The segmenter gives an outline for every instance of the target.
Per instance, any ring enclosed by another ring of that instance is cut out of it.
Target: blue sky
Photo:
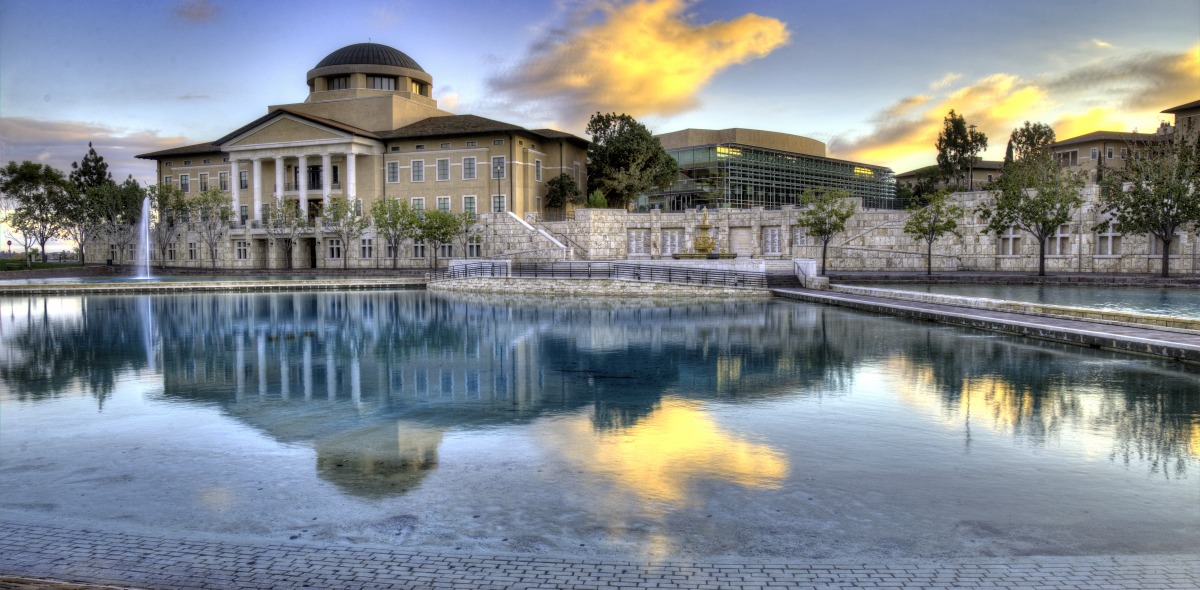
[[[990,135],[989,160],[1001,157],[1009,131],[1026,119],[1051,123],[1061,138],[1097,130],[1153,130],[1165,108],[1200,99],[1200,6],[1193,0],[1130,1],[900,2],[765,0],[733,2],[670,0],[528,0],[520,2],[249,2],[226,0],[101,1],[97,2],[4,0],[0,5],[0,161],[33,159],[67,169],[93,142],[118,175],[152,181],[153,165],[133,158],[134,154],[217,138],[265,113],[268,105],[304,101],[306,71],[334,49],[369,40],[404,50],[434,76],[434,95],[446,110],[490,117],[533,128],[549,126],[581,134],[588,114],[597,110],[629,112],[660,133],[686,128],[748,127],[800,134],[828,142],[831,156],[890,166],[899,171],[934,163],[933,141],[947,111],[953,107]]]

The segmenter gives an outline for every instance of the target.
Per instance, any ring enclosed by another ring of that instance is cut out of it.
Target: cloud
[[[209,95],[197,94],[189,93],[179,97],[180,100],[188,101],[199,100],[211,100],[213,97]]]
[[[174,14],[178,17],[184,20],[194,22],[205,22],[210,21],[216,18],[219,9],[211,3],[210,0],[182,0],[175,5],[174,10]]]
[[[121,180],[131,175],[137,180],[147,182],[154,180],[155,173],[153,163],[134,158],[138,154],[194,143],[181,136],[161,136],[155,131],[118,129],[98,124],[73,121],[50,121],[21,117],[0,117],[0,162],[31,160],[50,165],[65,173],[69,173],[72,162],[80,161],[87,151],[88,142],[92,142],[93,146],[108,164],[114,179]]]
[[[958,80],[962,78],[962,74],[952,72],[947,74],[940,79],[930,84],[930,88],[933,90],[941,90],[948,87]]]
[[[788,42],[789,34],[783,21],[748,13],[735,19],[701,24],[692,23],[685,13],[689,3],[685,0],[639,0],[627,3],[590,4],[569,14],[569,26],[547,30],[513,70],[489,79],[491,89],[517,104],[535,102],[553,114],[559,124],[581,127],[593,112],[622,112],[635,116],[676,114],[694,108],[698,102],[695,94],[720,72],[728,67],[764,57]]]
[[[868,121],[871,129],[862,134],[834,136],[828,144],[831,156],[891,166],[899,172],[932,163],[936,157],[934,146],[946,115],[952,108],[990,137],[985,159],[1000,159],[1011,130],[1027,120],[1051,123],[1059,138],[1067,138],[1098,130],[1127,131],[1135,127],[1154,128],[1162,116],[1160,110],[1195,100],[1200,92],[1200,45],[1178,53],[1148,52],[1086,64],[1069,70],[1028,79],[1003,72],[984,77],[965,86],[928,96],[906,97],[874,114]],[[947,76],[931,84],[931,89],[946,80]]]
[[[1089,41],[1093,47],[1105,49],[1110,49],[1114,47],[1111,43],[1098,39],[1093,38]]]

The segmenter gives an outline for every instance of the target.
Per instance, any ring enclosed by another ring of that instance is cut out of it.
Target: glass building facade
[[[671,149],[666,150],[679,163],[680,177],[669,190],[648,195],[647,203],[650,207],[668,210],[684,210],[705,206],[709,208],[743,208],[760,207],[775,208],[796,204],[801,193],[806,189],[832,189],[845,190],[861,200],[861,207],[872,209],[898,209],[904,206],[896,202],[894,172],[889,168],[745,145],[731,143]]]

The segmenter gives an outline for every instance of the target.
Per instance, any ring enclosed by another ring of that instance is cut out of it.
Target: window
[[[192,163],[192,161],[190,160],[184,160],[183,163],[184,166],[190,166]]]
[[[373,238],[362,238],[360,242],[360,258],[369,259],[373,258]]]
[[[497,140],[493,140],[493,145],[500,146],[500,145],[504,145],[504,140],[500,139],[495,139]]]
[[[348,76],[336,76],[327,78],[327,90],[344,90],[350,88],[350,77]]]
[[[448,181],[450,178],[450,159],[436,159],[436,180],[441,181]]]
[[[1120,159],[1122,160],[1126,160],[1128,155],[1128,149],[1126,148],[1121,148],[1120,153]]]
[[[386,165],[386,173],[387,183],[399,183],[399,162],[389,161]]]
[[[1116,256],[1120,254],[1121,235],[1117,231],[1116,223],[1110,220],[1096,233],[1096,244],[1095,255],[1100,256]]]
[[[249,211],[248,213],[249,205],[241,205],[239,213],[240,219],[241,224],[245,225],[248,219]]]
[[[449,142],[444,142],[439,145],[443,149],[447,149],[451,147],[451,143]]]
[[[472,258],[478,258],[482,257],[482,239],[478,236],[469,236],[467,244],[467,257]]]
[[[235,241],[235,255],[237,260],[248,260],[248,242],[244,241]]]
[[[1106,154],[1105,158],[1110,160],[1114,158],[1114,148],[1110,147],[1109,146],[1106,150]]]
[[[463,196],[463,212],[473,215],[476,213],[476,198],[473,194],[469,196]]]
[[[207,165],[211,164],[211,159],[203,159],[203,164]]]
[[[248,180],[248,171],[239,171],[239,185],[240,189],[249,189]]]
[[[342,245],[340,239],[330,239],[328,242],[328,257],[331,259],[342,259]]]
[[[219,175],[219,189],[223,191],[229,191],[229,174],[226,172],[220,172]]]
[[[416,150],[423,150],[427,147],[423,144],[418,144],[414,146]]]
[[[173,162],[169,161],[165,161],[167,162],[164,162],[164,166],[169,168],[173,166]]]
[[[476,179],[476,157],[465,157],[462,161],[462,176],[463,180],[472,180]]]
[[[1011,226],[1001,234],[998,244],[998,255],[1003,256],[1015,256],[1020,254],[1019,245],[1020,238],[1018,229]]]
[[[505,172],[506,172],[505,157],[501,156],[493,157],[491,161],[492,169],[492,179],[503,179],[506,177]]]
[[[505,212],[506,199],[506,195],[494,195],[492,198],[492,211],[496,213],[501,213]]]
[[[170,261],[176,261],[176,249],[175,244],[176,243],[172,242],[167,244],[167,259]]]
[[[1072,151],[1057,152],[1055,156],[1056,161],[1062,166],[1074,166],[1078,165],[1078,150],[1070,150]]]
[[[420,258],[422,259],[426,257],[426,248],[424,242],[414,242],[413,247],[413,258]]]
[[[1098,159],[1099,155],[1099,149],[1097,148],[1091,148],[1090,153],[1090,159],[1094,160]]]
[[[208,183],[209,175],[206,173],[200,173],[199,176],[199,189],[201,192],[209,190],[209,181]]]
[[[230,161],[230,159],[228,157],[224,157],[223,159],[223,163],[229,163]]]
[[[162,181],[164,185],[170,186],[171,185],[173,180],[171,176],[164,176]]]
[[[439,257],[443,258],[448,259],[453,257],[453,246],[449,243],[444,243],[439,248]]]
[[[424,164],[423,160],[410,160],[411,172],[411,182],[424,182]]]
[[[663,230],[662,235],[662,256],[668,256],[683,251],[683,230],[679,229]]]
[[[1163,252],[1163,240],[1155,236],[1150,236],[1151,244],[1150,257],[1161,257]],[[1168,255],[1173,257],[1180,255],[1182,239],[1182,235],[1177,233],[1173,235]]]
[[[188,254],[189,260],[197,260],[197,244],[194,242],[189,242],[188,245]]]
[[[475,147],[477,146],[477,142],[475,141],[467,141],[466,143],[466,147]]]
[[[413,210],[418,211],[425,211],[425,201],[424,197],[415,197],[411,199],[411,206]]]
[[[440,196],[436,198],[437,209],[442,212],[451,212],[450,196]]]
[[[762,254],[772,254],[776,255],[782,253],[781,227],[764,227],[762,230]]]
[[[373,89],[393,91],[396,89],[396,78],[388,76],[367,76],[367,87]]]
[[[649,230],[641,229],[636,229],[628,231],[628,256],[643,256],[649,254]]]
[[[189,175],[183,174],[179,176],[180,182],[180,190],[185,193],[190,192],[190,182]]]
[[[110,244],[109,259],[115,261],[119,258],[117,257],[118,250],[116,244]]]
[[[541,160],[535,160],[535,167],[534,171],[535,175],[535,182],[542,182],[542,164]]]
[[[1047,238],[1046,253],[1049,256],[1066,256],[1070,254],[1070,228],[1069,224],[1062,224],[1056,229],[1055,233]]]
[[[389,258],[395,258],[397,255],[399,240],[393,239],[386,239],[386,256]]]

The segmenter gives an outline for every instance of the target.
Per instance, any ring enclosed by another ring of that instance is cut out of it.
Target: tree
[[[1072,209],[1082,204],[1080,191],[1084,183],[1082,176],[1058,165],[1047,150],[1032,150],[1025,153],[1006,168],[998,183],[992,200],[981,205],[978,212],[987,224],[987,230],[999,235],[1013,227],[1032,235],[1039,242],[1039,276],[1045,276],[1045,257],[1046,241],[1060,226],[1072,218]]]
[[[1049,125],[1040,122],[1032,123],[1025,121],[1022,126],[1013,130],[1010,136],[1009,143],[1011,150],[1011,157],[1006,153],[1006,163],[1025,157],[1032,152],[1046,148],[1055,141],[1055,133]]]
[[[636,196],[653,189],[667,189],[674,183],[678,175],[678,165],[646,127],[629,115],[612,113],[602,114],[597,112],[589,121],[586,131],[593,139],[588,148],[588,191],[602,190],[610,206],[626,207]]]
[[[32,235],[24,231],[19,222],[15,223],[6,216],[3,221],[9,225],[10,231],[7,235],[15,240],[22,247],[27,268],[32,269],[32,255],[31,250],[36,251],[34,246],[36,242]]]
[[[179,188],[164,183],[149,186],[146,191],[151,201],[153,212],[153,218],[150,228],[153,240],[159,251],[160,268],[165,267],[169,245],[177,240],[185,225],[185,219],[187,215],[187,205],[184,194]]]
[[[369,219],[361,213],[359,201],[350,201],[345,197],[335,197],[330,199],[329,205],[323,210],[322,221],[324,230],[337,236],[344,245],[343,254],[343,268],[347,268],[351,241],[360,238],[363,233],[371,224]]]
[[[854,201],[849,199],[850,195],[848,191],[828,189],[806,189],[797,201],[806,208],[800,211],[797,225],[803,228],[806,234],[816,238],[821,242],[822,250],[821,274],[825,275],[828,244],[836,234],[844,231],[846,222],[853,214],[855,209]]]
[[[88,151],[80,163],[72,162],[72,170],[69,177],[71,182],[81,191],[85,192],[90,188],[115,184],[105,161],[94,149],[91,142],[88,142]]]
[[[546,206],[550,208],[563,208],[567,202],[578,204],[581,194],[579,187],[572,177],[566,173],[562,173],[549,181],[548,186],[548,191],[546,197]]]
[[[189,221],[188,225],[190,230],[196,232],[208,252],[212,267],[216,268],[217,261],[218,247],[225,237],[233,217],[233,211],[229,200],[220,189],[214,186],[186,200]]]
[[[608,202],[604,194],[600,189],[596,189],[589,194],[587,201],[587,208],[604,208],[608,207]]]
[[[979,161],[978,154],[987,149],[988,143],[986,135],[967,125],[964,118],[951,110],[944,120],[943,128],[936,143],[938,166],[948,180],[966,185],[965,178],[970,169]]]
[[[70,185],[61,172],[51,166],[25,161],[20,164],[11,161],[0,172],[0,191],[14,208],[7,221],[19,230],[24,238],[31,239],[40,246],[42,262],[46,262],[46,243],[63,234],[63,218],[61,213],[67,202]]]
[[[452,244],[463,230],[461,215],[435,209],[420,212],[419,231],[418,239],[426,244],[432,249],[431,268],[436,268],[438,260],[438,255],[440,248],[443,244]]]
[[[371,209],[371,217],[377,233],[387,241],[391,255],[394,269],[398,267],[398,260],[401,244],[407,240],[416,238],[419,233],[419,219],[416,211],[411,208],[408,203],[404,202],[397,198],[393,197],[378,200],[373,203]]]
[[[88,193],[93,199],[92,205],[96,210],[100,231],[107,236],[111,244],[117,247],[117,264],[123,264],[123,259],[130,246],[137,238],[137,228],[140,221],[142,205],[146,195],[145,191],[131,176],[121,184],[103,184],[92,187]]]
[[[1155,139],[1130,146],[1129,153],[1136,155],[1126,162],[1123,169],[1106,169],[1102,180],[1100,202],[1102,211],[1111,215],[1122,233],[1151,235],[1162,241],[1161,276],[1169,277],[1170,247],[1179,229],[1192,225],[1200,225],[1200,147],[1195,136],[1190,138],[1181,130],[1177,130],[1173,139],[1165,141]]]
[[[298,239],[313,230],[306,216],[300,209],[298,202],[288,201],[268,204],[264,207],[263,218],[263,228],[273,241],[283,246],[283,250],[287,270],[293,269],[293,252]]]
[[[927,275],[932,275],[932,251],[934,242],[947,234],[961,235],[957,230],[957,218],[963,214],[962,208],[955,204],[948,203],[949,190],[942,190],[931,195],[923,206],[914,203],[909,206],[910,216],[902,230],[916,239],[925,241],[927,245]]]

